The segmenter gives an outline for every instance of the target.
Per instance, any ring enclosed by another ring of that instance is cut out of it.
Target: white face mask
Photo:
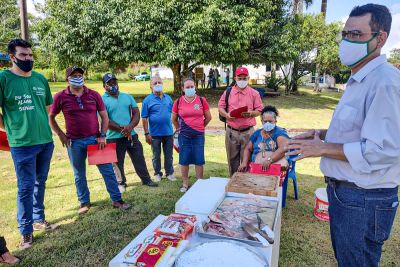
[[[346,39],[342,40],[339,46],[339,57],[342,64],[351,67],[357,64],[362,61],[371,54],[377,49],[377,47],[371,51],[369,51],[369,44],[372,40],[376,38],[375,34],[372,38],[365,42],[355,42],[347,40]]]
[[[158,84],[154,85],[154,91],[157,92],[161,92],[163,89],[163,85],[161,84]]]
[[[240,81],[236,81],[237,86],[242,89],[243,89],[247,86],[248,82],[247,80],[238,80]]]

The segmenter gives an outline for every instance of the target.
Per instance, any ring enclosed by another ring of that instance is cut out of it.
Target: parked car
[[[143,81],[150,80],[151,77],[149,76],[151,75],[146,72],[142,72],[141,74],[137,75],[134,77],[136,81]]]

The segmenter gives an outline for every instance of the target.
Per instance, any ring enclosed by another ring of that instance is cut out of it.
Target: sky
[[[390,10],[392,15],[392,25],[390,34],[388,39],[385,45],[382,50],[382,53],[388,54],[394,48],[400,48],[400,0],[327,0],[327,10],[326,19],[329,24],[329,22],[340,21],[345,22],[347,18],[353,7],[370,3],[379,4],[387,6]],[[304,12],[316,14],[320,12],[321,4],[321,0],[313,0],[313,4],[306,9],[304,6]]]
[[[386,44],[383,48],[382,52],[388,54],[394,48],[400,48],[400,0],[328,0],[327,7],[327,22],[341,21],[345,22],[347,18],[353,7],[359,5],[363,5],[369,3],[381,4],[387,6],[390,10],[392,14],[392,25],[391,32],[388,39]],[[308,7],[309,8],[304,7],[304,11],[307,13],[312,13],[316,14],[320,12],[321,4],[321,0],[313,0],[313,4]],[[37,13],[34,8],[33,2],[43,3],[43,0],[27,0],[28,6],[28,12],[35,14]]]

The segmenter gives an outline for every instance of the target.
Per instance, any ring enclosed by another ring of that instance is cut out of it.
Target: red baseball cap
[[[240,67],[238,68],[237,68],[235,72],[235,76],[244,75],[248,76],[249,74],[248,69],[244,67]]]

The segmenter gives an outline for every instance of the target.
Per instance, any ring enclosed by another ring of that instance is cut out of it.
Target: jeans
[[[116,149],[118,162],[117,164],[120,171],[122,180],[117,182],[120,184],[126,184],[126,179],[124,167],[125,156],[127,152],[137,174],[140,178],[143,184],[147,184],[151,179],[147,167],[144,156],[143,147],[141,143],[138,139],[138,135],[132,135],[132,141],[125,137],[113,139],[108,139],[107,142],[110,143],[116,143]]]
[[[6,246],[6,242],[4,238],[5,237],[0,236],[0,256],[7,252],[8,252],[8,250]]]
[[[327,188],[329,205],[330,227],[332,244],[339,267],[366,266],[378,266],[380,260],[383,244],[389,237],[395,217],[398,204],[398,188],[378,189],[371,189],[351,188],[329,183]]]
[[[85,204],[90,203],[90,193],[87,184],[86,171],[87,145],[97,144],[95,135],[89,137],[72,140],[71,144],[68,148],[68,154],[73,170],[75,178],[75,182],[78,199],[81,204]],[[114,173],[113,168],[111,163],[106,164],[101,164],[96,166],[102,175],[108,192],[113,202],[122,200],[120,190],[119,192],[117,180]]]
[[[17,219],[19,226],[19,230],[21,234],[29,234],[33,232],[33,228],[32,223],[37,222],[41,222],[45,221],[44,206],[45,184],[47,179],[54,147],[53,141],[49,143],[31,146],[19,147],[15,147],[11,148],[11,152],[17,177],[18,190],[17,197]]]
[[[152,160],[154,171],[154,175],[160,174],[162,177],[161,168],[161,146],[164,154],[164,167],[166,174],[166,176],[170,175],[174,173],[173,162],[173,136],[171,135],[169,136],[153,136],[152,138],[152,142],[151,146],[153,155]]]

